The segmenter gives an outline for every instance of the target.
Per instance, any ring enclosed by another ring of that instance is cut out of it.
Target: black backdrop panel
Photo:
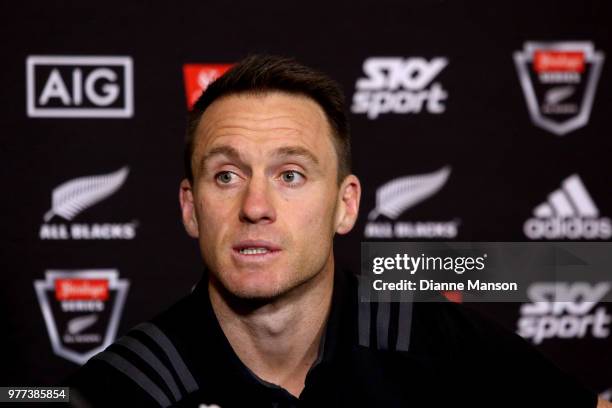
[[[336,239],[337,262],[357,270],[359,243],[364,240],[403,240],[522,241],[547,239],[606,240],[611,239],[612,191],[610,180],[612,89],[610,26],[611,6],[606,1],[476,2],[443,1],[309,2],[298,4],[275,1],[264,6],[255,2],[107,3],[95,7],[81,2],[46,3],[25,1],[2,4],[0,34],[4,40],[1,149],[2,169],[3,282],[1,298],[4,327],[2,384],[53,384],[65,377],[90,355],[140,321],[145,320],[186,294],[202,273],[197,244],[186,237],[179,218],[178,184],[182,177],[182,146],[186,108],[186,73],[189,92],[211,80],[211,72],[255,51],[292,56],[335,77],[345,89],[352,128],[355,172],[363,183],[361,215],[352,234]],[[525,324],[532,329],[526,337],[563,368],[600,393],[612,388],[612,307],[599,303],[582,316],[567,313],[526,316],[520,304],[475,305],[513,331]],[[397,214],[384,211],[384,186],[399,179],[414,180],[414,175],[424,182],[432,193]]]

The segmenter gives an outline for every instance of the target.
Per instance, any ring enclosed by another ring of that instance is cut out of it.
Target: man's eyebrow
[[[204,170],[207,163],[213,158],[217,156],[225,156],[234,162],[245,163],[237,149],[227,145],[222,145],[213,148],[203,156],[200,162],[200,169]],[[317,166],[319,165],[319,159],[309,150],[300,146],[286,146],[276,149],[272,154],[273,157],[283,158],[296,157],[296,156],[304,158]]]
[[[200,169],[204,170],[206,163],[216,156],[225,156],[229,158],[234,161],[243,162],[240,153],[234,148],[230,146],[226,145],[222,145],[213,148],[208,152],[204,155],[200,162]]]
[[[286,146],[277,149],[273,154],[273,156],[284,158],[297,156],[302,157],[316,165],[319,165],[319,161],[315,155],[309,150],[303,147],[299,146]]]

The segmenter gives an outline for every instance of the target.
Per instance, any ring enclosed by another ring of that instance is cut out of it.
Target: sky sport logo
[[[391,180],[377,189],[376,196],[376,206],[369,214],[364,233],[365,238],[438,238],[451,239],[457,237],[459,220],[445,221],[395,221],[402,213],[424,201],[441,190],[450,176],[451,169],[448,165],[432,173],[407,176]],[[381,215],[395,222],[380,221]]]
[[[557,135],[561,136],[588,124],[597,86],[604,60],[604,53],[595,50],[592,42],[529,42],[525,43],[523,51],[515,52],[514,59],[532,122],[536,125]]]
[[[206,88],[216,79],[222,75],[231,68],[232,64],[184,64],[183,69],[185,90],[188,109],[190,110]]]
[[[133,221],[128,223],[49,223],[53,218],[61,218],[67,221],[71,221],[88,208],[104,200],[112,195],[122,187],[129,173],[129,168],[125,166],[112,173],[101,175],[81,177],[67,181],[54,188],[51,197],[51,207],[43,216],[44,222],[41,226],[39,236],[41,240],[92,240],[96,239],[105,240],[121,239],[128,240],[135,238],[137,222]]]
[[[592,240],[599,239],[605,240],[612,238],[612,224],[610,219],[606,217],[599,217],[599,210],[587,190],[578,174],[573,174],[562,182],[561,188],[549,194],[547,201],[536,207],[533,212],[534,216],[526,221],[524,225],[524,232],[527,237],[534,240],[545,239],[588,239]]]
[[[29,56],[26,61],[27,97],[27,117],[44,118],[131,118],[134,112],[133,79],[133,65],[131,57],[77,56]]]
[[[59,356],[78,364],[83,364],[90,358],[111,344],[114,340],[129,287],[129,281],[119,278],[118,271],[110,269],[61,271],[54,270],[46,271],[44,280],[35,280],[34,287],[44,319],[54,353]]]
[[[517,333],[535,344],[540,344],[545,340],[555,338],[569,339],[574,338],[583,338],[589,335],[595,338],[604,339],[609,337],[612,318],[603,305],[596,307],[600,301],[611,289],[610,283],[602,282],[595,284],[584,282],[566,283],[559,282],[555,283],[533,283],[528,290],[528,295],[532,303],[523,304],[520,310],[521,316],[518,321]]]
[[[429,61],[420,57],[405,58],[397,57],[370,57],[363,62],[363,70],[365,77],[359,78],[356,82],[356,87],[350,112],[357,114],[366,114],[369,119],[376,119],[381,114],[387,113],[406,114],[417,114],[425,111],[434,114],[441,114],[446,110],[445,102],[449,95],[439,82],[433,81],[448,64],[448,59],[443,57],[436,57]]]

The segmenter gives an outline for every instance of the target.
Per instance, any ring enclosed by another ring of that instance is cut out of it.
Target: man
[[[350,173],[350,146],[342,92],[330,78],[288,59],[268,56],[252,56],[242,61],[207,89],[190,114],[185,162],[187,175],[179,187],[183,222],[189,235],[198,239],[207,274],[188,297],[149,322],[137,327],[87,363],[71,382],[77,402],[96,405],[236,407],[353,406],[559,406],[596,407],[596,397],[557,370],[518,338],[450,303],[421,305],[358,304],[355,280],[334,266],[333,235],[349,233],[357,219],[361,190],[359,180]]]

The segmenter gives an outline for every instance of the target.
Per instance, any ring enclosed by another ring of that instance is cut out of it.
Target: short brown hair
[[[243,93],[263,93],[271,91],[278,91],[301,95],[311,98],[323,109],[332,130],[332,138],[338,159],[338,184],[351,172],[351,155],[349,130],[343,93],[338,83],[323,73],[305,66],[290,58],[268,55],[251,55],[240,61],[224,74],[208,86],[190,111],[188,117],[184,162],[186,175],[189,180],[193,182],[193,172],[191,162],[194,146],[196,129],[205,110],[216,100],[227,95]]]

